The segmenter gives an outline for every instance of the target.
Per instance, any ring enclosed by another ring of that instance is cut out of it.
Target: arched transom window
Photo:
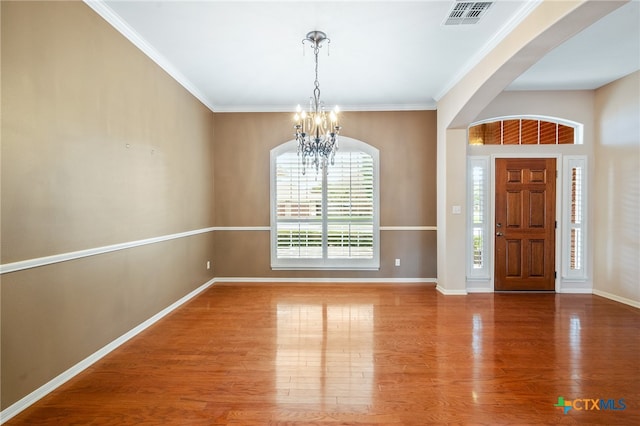
[[[582,127],[579,123],[546,117],[530,116],[519,116],[517,117],[507,117],[495,118],[475,123],[470,126],[468,138],[470,145],[549,145],[578,144],[582,143],[581,133]]]

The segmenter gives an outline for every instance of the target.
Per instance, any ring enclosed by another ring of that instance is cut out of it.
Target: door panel
[[[530,211],[528,216],[530,221],[529,222],[529,228],[542,228],[545,226],[546,206],[546,196],[545,192],[531,191],[529,194],[529,203]]]
[[[513,229],[520,228],[521,224],[522,214],[522,195],[520,191],[516,192],[507,192],[507,197],[506,214],[507,218],[505,222],[507,227]]]
[[[513,240],[505,239],[506,243],[506,251],[507,249],[506,258],[506,269],[507,267],[506,276],[509,277],[519,277],[522,275],[521,268],[522,262],[520,261],[522,257],[522,252],[521,247],[522,243],[521,240]]]
[[[496,159],[496,189],[495,286],[495,290],[555,290],[555,208],[556,160],[552,158],[540,159]]]
[[[545,261],[544,253],[545,249],[545,244],[544,240],[530,240],[530,276],[535,277],[544,277]]]

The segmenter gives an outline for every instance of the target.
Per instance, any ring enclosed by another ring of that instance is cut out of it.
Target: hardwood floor
[[[414,285],[217,284],[5,424],[10,425],[218,425],[313,424],[408,425],[458,424],[591,424],[622,425],[640,424],[640,310],[593,295],[521,294],[473,294],[466,296],[443,296],[431,286]],[[556,405],[560,396],[574,405],[566,414]]]

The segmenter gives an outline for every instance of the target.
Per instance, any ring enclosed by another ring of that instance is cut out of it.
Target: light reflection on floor
[[[372,304],[329,304],[311,304],[277,303],[277,340],[276,371],[277,403],[316,404],[320,406],[342,404],[361,404],[366,405],[371,403],[374,379],[373,345],[374,309]]]

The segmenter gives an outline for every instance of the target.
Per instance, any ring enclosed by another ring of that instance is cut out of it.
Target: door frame
[[[562,212],[563,187],[562,183],[563,171],[563,167],[562,154],[546,153],[538,153],[529,152],[525,153],[492,153],[489,157],[490,176],[489,177],[490,196],[489,207],[490,212],[489,219],[489,228],[491,238],[489,238],[487,250],[491,253],[489,265],[490,277],[489,283],[491,292],[495,292],[495,229],[495,209],[496,195],[495,184],[496,158],[556,158],[556,163],[557,174],[556,181],[556,194],[555,219],[557,224],[555,240],[555,251],[554,264],[556,273],[554,281],[554,292],[560,293],[560,282],[562,263],[562,237],[563,233]]]

